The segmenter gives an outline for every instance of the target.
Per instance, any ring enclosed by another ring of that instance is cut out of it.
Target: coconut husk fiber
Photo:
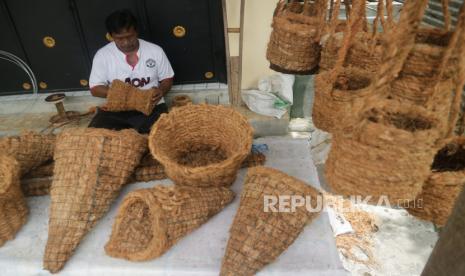
[[[413,204],[408,205],[408,212],[413,215],[422,219],[430,221],[437,225],[444,226],[446,223],[452,211],[455,201],[465,185],[465,137],[454,137],[456,138],[447,139],[444,147],[440,149],[436,155],[431,168],[431,174],[425,183],[422,191]]]
[[[50,189],[53,181],[53,177],[40,177],[36,178],[25,178],[21,179],[21,189],[25,197],[40,196],[49,195],[50,193]]]
[[[54,164],[54,163],[53,159],[47,161],[41,165],[30,170],[27,174],[23,176],[23,178],[28,179],[36,178],[49,177],[53,176]]]
[[[234,199],[234,193],[227,188],[221,187],[208,187],[204,188],[173,186],[157,186],[150,189],[143,189],[132,192],[126,196],[118,211],[112,230],[111,237],[105,247],[106,253],[110,256],[135,261],[143,261],[153,259],[162,255],[181,239],[199,227],[220,211]]]
[[[305,226],[318,216],[318,212],[309,212],[305,206],[297,207],[294,212],[264,212],[264,196],[294,196],[310,197],[312,207],[316,208],[317,197],[322,196],[317,190],[305,183],[284,173],[274,169],[263,167],[255,167],[249,169],[245,180],[245,184],[241,195],[240,206],[237,212],[230,230],[230,235],[222,265],[220,275],[254,275],[265,266],[273,262],[292,244],[302,231]]]
[[[365,102],[367,97],[371,96],[374,92],[371,86],[373,75],[369,72],[353,67],[345,67],[339,72],[335,80],[332,77],[333,72],[329,71],[318,74],[315,78],[315,96],[312,116],[315,126],[320,129],[332,133],[340,130],[345,126],[341,122],[349,124],[351,117],[354,116],[360,107]]]
[[[6,241],[14,239],[16,234],[26,222],[28,214],[28,208],[26,202],[22,193],[19,181],[20,177],[20,164],[12,157],[2,154],[0,157],[0,247],[3,246]]]
[[[230,186],[234,181],[240,166],[251,150],[253,135],[253,130],[245,117],[231,108],[218,105],[204,105],[188,105],[173,109],[169,114],[163,114],[152,128],[149,137],[149,147],[152,154],[163,166],[168,177],[178,185],[199,186]]]
[[[185,95],[178,95],[174,97],[171,104],[171,107],[176,107],[183,106],[188,104],[192,104],[192,100],[189,96]]]
[[[155,88],[144,90],[139,89],[129,84],[119,80],[115,78],[112,82],[107,95],[106,111],[126,111],[135,110],[140,112],[148,116],[151,114],[156,104],[153,100],[155,93]]]
[[[371,202],[377,202],[383,196],[388,198],[391,205],[396,205],[413,200],[421,191],[422,185],[428,176],[440,135],[438,119],[424,108],[390,100],[386,100],[371,105],[372,107],[361,113],[361,121],[354,129],[352,134],[336,135],[333,139],[332,147],[326,162],[325,174],[328,183],[334,192],[345,196],[358,195],[365,197],[372,197]]]
[[[16,159],[20,165],[21,169],[20,174],[22,176],[34,168],[53,158],[54,149],[56,137],[52,134],[45,135],[36,133],[31,131],[26,131],[17,136],[12,136],[0,138],[0,152],[3,154],[9,155]]]
[[[44,256],[43,267],[53,273],[60,271],[63,267],[83,238],[89,232],[99,219],[105,215],[114,200],[118,195],[121,188],[128,180],[147,148],[147,138],[131,129],[116,131],[104,129],[84,128],[71,128],[63,131],[57,139],[56,149],[54,158],[55,162],[54,177],[50,193],[51,199],[48,238]]]
[[[306,0],[303,5],[297,2],[286,5],[284,0],[278,2],[273,19],[272,28],[273,28],[268,45],[266,57],[270,63],[270,69],[284,73],[307,74],[313,71],[318,65],[321,49],[319,42],[322,33],[324,29],[324,20],[326,13],[327,1],[321,1],[317,0],[314,4]],[[296,6],[303,8],[295,9]]]

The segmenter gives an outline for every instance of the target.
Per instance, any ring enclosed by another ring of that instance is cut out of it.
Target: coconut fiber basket
[[[332,147],[326,162],[325,174],[329,184],[334,192],[346,196],[352,196],[372,197],[371,202],[377,203],[382,197],[389,200],[391,205],[401,205],[414,199],[421,191],[423,183],[427,179],[440,135],[438,128],[439,120],[425,109],[420,107],[387,100],[376,104],[361,114],[362,120],[355,128],[351,136],[345,135],[336,135],[333,140]]]
[[[445,145],[437,154],[434,161],[431,174],[428,179],[424,184],[422,192],[415,201],[408,205],[408,209],[409,213],[415,216],[432,222],[437,225],[444,226],[448,219],[458,196],[462,190],[465,184],[465,137],[456,137],[447,140]]]
[[[308,211],[305,206],[300,206],[288,212],[275,212],[271,210],[265,211],[264,196],[303,196],[312,207],[316,209],[317,197],[322,195],[316,189],[299,180],[274,169],[263,167],[249,168],[245,181],[245,185],[241,195],[240,206],[237,212],[230,230],[230,236],[223,261],[220,275],[254,275],[265,266],[274,261],[294,242],[306,225],[312,221],[318,215],[319,211]]]
[[[115,79],[112,83],[108,91],[106,107],[106,111],[125,111],[136,110],[143,113],[147,116],[151,114],[156,104],[152,99],[153,99],[155,93],[155,89],[151,89],[145,90],[138,89],[122,81]]]
[[[157,186],[150,189],[141,189],[128,194],[119,208],[118,214],[114,223],[110,239],[105,248],[106,253],[112,257],[121,258],[133,261],[143,261],[153,259],[162,255],[178,241],[199,227],[209,219],[220,211],[233,200],[235,194],[226,187],[210,187],[204,188],[173,186]]]
[[[21,166],[21,170],[20,172],[21,176],[25,174],[35,167],[39,166],[53,158],[56,137],[52,134],[48,135],[39,134],[31,131],[27,131],[18,136],[13,136],[0,138],[0,152],[11,156],[15,158]]]
[[[121,188],[128,180],[147,148],[147,139],[133,130],[112,131],[112,130],[88,128],[73,128],[62,131],[57,140],[55,155],[54,177],[50,193],[51,200],[48,238],[44,256],[44,268],[53,273],[61,270],[83,238],[109,209],[113,201],[118,195]]]
[[[178,185],[201,186],[230,186],[234,181],[240,166],[251,150],[253,131],[246,118],[232,108],[222,106],[206,105],[187,105],[173,110],[167,114],[163,114],[153,127],[149,136],[149,145],[152,155],[164,166],[166,174]]]
[[[28,208],[21,189],[19,180],[20,178],[20,165],[14,158],[4,155],[0,155],[0,247],[3,246],[6,241],[14,239],[16,234],[26,222],[28,213]]]
[[[273,28],[268,45],[266,57],[270,63],[270,68],[276,71],[289,74],[309,74],[318,69],[318,65],[321,50],[319,42],[324,25],[324,20],[326,13],[327,1],[321,0],[317,0],[314,4],[306,0],[301,9],[296,9],[295,6],[301,6],[301,4],[296,2],[286,5],[284,0],[278,2],[273,20],[272,27]]]

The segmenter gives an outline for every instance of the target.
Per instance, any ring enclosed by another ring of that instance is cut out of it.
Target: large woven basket
[[[336,135],[333,140],[332,147],[326,162],[326,179],[334,192],[346,196],[353,196],[371,197],[371,202],[376,203],[383,197],[389,200],[391,205],[402,205],[406,202],[413,200],[421,191],[422,186],[429,174],[435,151],[441,133],[438,129],[439,121],[429,112],[425,109],[420,107],[387,100],[377,104],[372,104],[373,107],[368,109],[361,114],[362,121],[355,127],[351,136]]]
[[[465,185],[465,137],[456,137],[445,141],[446,145],[439,151],[432,166],[432,172],[425,184],[421,193],[414,202],[410,203],[407,210],[413,215],[426,220],[431,221],[437,225],[444,226],[446,223],[452,211],[455,201]]]
[[[234,182],[238,170],[251,149],[253,134],[253,130],[245,117],[231,108],[222,106],[204,105],[188,105],[174,109],[168,114],[163,114],[153,127],[149,137],[149,146],[152,154],[164,167],[166,173],[176,184],[194,186],[229,186]]]
[[[65,130],[58,136],[54,158],[55,162],[54,177],[50,193],[51,200],[48,238],[44,256],[44,268],[54,273],[62,269],[66,262],[71,256],[81,240],[106,213],[114,200],[118,195],[121,188],[128,180],[147,148],[147,139],[133,130],[111,131],[113,130],[86,128],[74,128]]]
[[[41,134],[30,131],[27,131],[18,136],[13,136],[0,138],[0,152],[14,157],[19,163],[21,167],[21,175],[25,174],[32,169],[46,162],[53,158],[54,149],[56,137],[52,134],[46,135]]]
[[[301,10],[294,7],[302,5],[296,2],[292,3],[286,7],[283,0],[278,2],[273,20],[272,27],[273,28],[268,45],[266,57],[270,62],[270,68],[279,72],[291,74],[309,74],[313,72],[317,69],[320,56],[320,47],[319,42],[324,25],[324,18],[326,14],[327,1],[316,1],[317,5],[306,0]]]
[[[14,239],[16,234],[26,222],[28,213],[28,208],[26,202],[22,193],[19,181],[20,175],[20,164],[13,158],[6,155],[0,155],[0,247],[3,246],[6,241]]]
[[[265,211],[264,196],[278,197],[282,196],[299,196],[306,200],[316,210],[317,197],[322,196],[316,189],[299,180],[274,169],[263,167],[255,167],[248,170],[243,190],[241,195],[240,206],[237,212],[230,230],[230,235],[222,265],[220,275],[254,275],[266,265],[276,260],[295,240],[307,224],[317,217],[319,211],[310,211],[304,206],[297,206],[294,210],[287,212],[275,212],[271,210]],[[279,206],[274,206],[279,211]]]
[[[114,223],[110,239],[104,248],[108,255],[133,261],[144,261],[159,257],[181,239],[199,227],[210,218],[222,210],[234,197],[234,193],[225,187],[212,187],[202,188],[174,186],[167,187],[163,186],[157,186],[150,189],[143,189],[132,192],[125,198],[119,209],[118,214]]]

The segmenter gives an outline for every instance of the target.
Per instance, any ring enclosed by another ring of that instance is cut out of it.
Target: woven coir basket
[[[108,210],[114,200],[118,195],[121,188],[128,180],[147,148],[147,139],[133,130],[111,131],[113,130],[86,128],[73,128],[64,130],[57,139],[56,149],[54,157],[55,162],[54,177],[50,193],[51,200],[48,238],[44,256],[44,268],[54,273],[62,269],[66,262],[71,256],[82,239]]]
[[[132,192],[126,196],[120,207],[114,224],[109,242],[105,245],[105,250],[108,255],[133,261],[140,261],[149,260],[161,256],[179,240],[200,226],[230,203],[234,197],[234,193],[227,188],[221,187],[213,187],[203,188],[172,186],[166,187],[161,185],[150,189],[143,189]]]
[[[52,134],[46,135],[40,134],[30,131],[26,131],[20,135],[0,138],[0,152],[14,157],[19,163],[21,167],[20,175],[24,175],[32,169],[40,165],[53,158],[56,137]]]
[[[323,1],[317,0],[315,5],[306,0],[301,10],[294,7],[302,5],[299,3],[292,3],[286,6],[283,0],[278,2],[273,20],[272,27],[273,28],[268,45],[266,57],[270,62],[270,68],[283,73],[294,74],[307,74],[311,73],[317,69],[320,56],[320,47],[319,42],[324,26],[324,20],[326,13],[327,1]]]
[[[309,212],[305,206],[299,206],[294,211],[282,212],[265,211],[264,196],[301,196],[311,201],[311,206],[316,209],[317,197],[322,195],[316,189],[299,180],[274,169],[263,167],[249,168],[245,181],[245,185],[241,195],[240,206],[237,212],[230,230],[230,236],[223,261],[220,275],[254,275],[265,266],[274,261],[294,242],[305,226],[317,216],[318,212]]]
[[[187,105],[173,110],[168,114],[163,114],[153,127],[149,136],[149,145],[152,155],[164,166],[166,174],[177,184],[195,186],[229,186],[234,182],[238,170],[251,149],[253,134],[253,130],[245,117],[231,108],[222,106],[204,105]]]
[[[171,107],[177,107],[184,106],[188,104],[192,104],[192,100],[189,96],[185,95],[178,95],[174,97],[171,104]]]
[[[6,241],[14,239],[16,234],[26,222],[28,213],[28,208],[26,202],[22,193],[19,181],[20,175],[20,165],[14,158],[2,154],[0,157],[0,247],[3,246]]]
[[[429,221],[441,226],[445,225],[452,211],[455,201],[465,185],[465,137],[457,137],[446,140],[446,144],[437,154],[434,161],[431,174],[425,183],[422,191],[415,201],[408,205],[408,210],[410,214]]]
[[[21,179],[21,189],[25,197],[38,196],[49,195],[51,186],[53,181],[53,177],[40,177],[38,178],[25,178]]]
[[[414,199],[421,191],[422,186],[429,174],[440,132],[438,128],[438,120],[429,112],[423,108],[387,100],[376,104],[361,114],[361,122],[355,127],[351,136],[342,135],[336,135],[333,140],[332,147],[327,160],[325,170],[326,178],[333,192],[346,196],[352,196],[372,197],[370,202],[376,203],[383,197],[389,200],[390,205],[401,205]]]
[[[354,116],[360,107],[365,101],[368,96],[372,95],[373,90],[371,86],[372,80],[372,75],[368,72],[360,69],[352,68],[344,68],[339,71],[335,80],[330,76],[334,73],[330,71],[318,74],[315,78],[315,97],[312,115],[315,126],[322,130],[333,133],[338,131],[345,126],[341,123],[349,124],[350,117]]]
[[[106,110],[111,111],[125,111],[136,110],[148,116],[151,114],[156,104],[153,100],[155,93],[155,89],[141,90],[119,80],[115,79],[112,83],[108,91],[107,97]]]

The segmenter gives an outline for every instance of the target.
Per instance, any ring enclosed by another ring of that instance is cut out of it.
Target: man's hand
[[[164,94],[162,90],[156,87],[153,88],[155,92],[152,98],[152,100],[156,105],[160,101]]]

